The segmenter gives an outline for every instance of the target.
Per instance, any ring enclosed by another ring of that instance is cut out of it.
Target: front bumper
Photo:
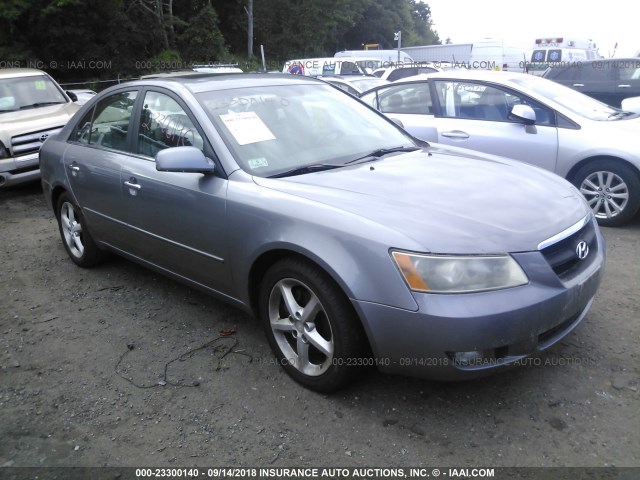
[[[419,307],[417,311],[410,311],[368,302],[352,301],[362,319],[375,357],[375,364],[384,372],[437,380],[462,380],[481,376],[518,363],[551,347],[575,329],[587,314],[604,274],[604,240],[597,230],[598,247],[586,268],[573,278],[561,280],[553,271],[540,252],[531,252],[512,255],[526,270],[530,280],[529,284],[520,287],[483,293],[446,295],[413,293]],[[454,361],[456,352],[482,352],[482,356],[471,363]]]
[[[0,160],[0,188],[2,188],[38,180],[40,177],[40,172],[37,153],[18,158],[11,158]]]

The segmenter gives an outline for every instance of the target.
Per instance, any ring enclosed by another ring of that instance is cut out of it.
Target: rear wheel
[[[80,209],[71,199],[68,194],[64,193],[59,197],[56,212],[61,236],[65,249],[72,260],[78,265],[82,267],[89,267],[99,263],[105,258],[106,253],[97,247],[88,231]]]
[[[574,184],[580,191],[586,199],[600,225],[607,226],[619,226],[630,220],[635,214],[640,206],[640,180],[637,173],[622,163],[610,160],[591,162],[578,170],[574,177]]]
[[[363,331],[347,298],[327,274],[313,264],[297,259],[286,259],[275,264],[268,270],[261,285],[259,305],[261,320],[272,350],[287,373],[295,380],[310,389],[322,392],[331,392],[350,384],[362,363],[364,339]]]

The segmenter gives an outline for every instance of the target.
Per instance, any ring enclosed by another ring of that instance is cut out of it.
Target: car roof
[[[305,76],[286,74],[242,73],[198,73],[192,74],[188,74],[135,80],[127,83],[127,85],[147,85],[171,87],[179,84],[185,87],[189,90],[194,93],[216,90],[227,90],[236,88],[259,87],[275,85],[313,84],[324,83],[311,77]]]
[[[442,72],[437,72],[425,74],[420,74],[398,80],[391,83],[401,83],[412,82],[431,79],[455,79],[464,80],[491,81],[500,83],[504,83],[519,77],[525,77],[530,78],[533,76],[522,73],[516,72],[495,71],[487,70],[477,70],[455,69]]]
[[[39,76],[46,75],[46,73],[40,70],[27,68],[10,68],[6,69],[0,69],[0,78],[13,78],[31,76]]]

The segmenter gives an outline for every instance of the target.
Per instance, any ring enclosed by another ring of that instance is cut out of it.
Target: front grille
[[[58,127],[53,129],[48,129],[17,136],[11,138],[11,146],[14,158],[38,152],[44,141],[49,136],[59,133],[62,129],[62,127]]]
[[[561,279],[565,280],[571,278],[576,275],[589,265],[598,249],[596,230],[594,225],[594,221],[590,220],[579,230],[571,235],[543,248],[541,252],[553,270]],[[585,259],[580,259],[576,252],[578,245],[581,241],[585,241],[589,248],[589,253]]]

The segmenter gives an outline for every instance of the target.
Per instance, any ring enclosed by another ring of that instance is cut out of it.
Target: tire
[[[273,265],[266,273],[261,284],[259,300],[260,319],[271,347],[280,364],[295,381],[312,390],[325,393],[333,392],[351,383],[363,364],[365,343],[363,330],[347,297],[326,273],[311,263],[298,259],[285,259]]]
[[[640,179],[637,173],[630,167],[620,162],[611,160],[603,160],[590,163],[579,169],[573,177],[573,182],[586,199],[600,225],[605,226],[619,226],[629,221],[635,214],[640,206]]]
[[[106,253],[98,248],[86,227],[86,223],[83,217],[80,209],[71,199],[67,193],[63,193],[59,198],[57,204],[56,212],[61,238],[66,251],[70,258],[80,267],[90,267],[98,264],[104,260]]]

